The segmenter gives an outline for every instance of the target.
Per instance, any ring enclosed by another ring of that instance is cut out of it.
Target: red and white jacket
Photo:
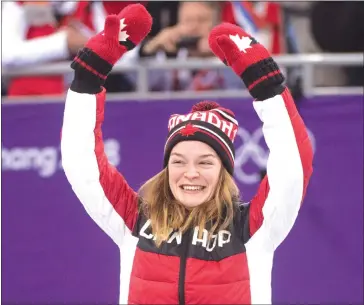
[[[276,2],[270,1],[226,1],[223,6],[221,16],[223,21],[236,24],[255,37],[261,43],[273,54],[281,54],[286,52],[285,37],[284,39],[283,31],[284,25],[283,25],[281,4]]]
[[[75,3],[71,2],[55,3],[48,1],[43,2],[37,1],[16,1],[4,3],[2,24],[4,29],[2,38],[3,42],[2,65],[7,68],[19,67],[68,59],[69,55],[67,44],[67,37],[65,31],[59,31],[60,24],[56,21],[54,13],[57,11],[63,17],[61,21],[65,21],[66,16],[72,13],[75,8]],[[36,95],[61,94],[66,90],[63,81],[63,75],[49,75],[47,76],[28,76],[12,78],[9,83],[8,92],[8,96],[27,95]]]
[[[267,167],[267,176],[262,182],[254,198],[246,205],[240,205],[236,211],[234,221],[229,228],[221,231],[208,242],[206,232],[202,233],[204,238],[198,239],[198,228],[193,228],[181,237],[177,232],[172,232],[170,238],[159,248],[155,247],[149,225],[149,220],[138,212],[138,195],[128,184],[124,177],[108,161],[104,151],[101,128],[104,118],[105,90],[96,95],[68,91],[65,107],[61,144],[62,162],[65,173],[75,193],[89,215],[118,246],[120,250],[120,304],[271,304],[271,276],[274,254],[295,223],[312,171],[313,154],[309,138],[304,125],[287,88],[283,93],[263,101],[254,101],[253,106],[263,125],[263,133],[270,151]]]
[[[4,3],[2,14],[2,26],[7,30],[2,31],[2,65],[6,68],[23,67],[51,62],[68,60],[70,55],[67,45],[67,33],[61,29],[70,20],[77,22],[81,31],[90,37],[103,29],[106,16],[110,14],[116,14],[123,8],[134,1],[92,1],[14,1]],[[63,75],[57,75],[15,77],[10,80],[7,91],[9,96],[30,95],[58,95],[63,94],[68,86]],[[62,16],[60,23],[56,22],[54,14],[56,12]]]

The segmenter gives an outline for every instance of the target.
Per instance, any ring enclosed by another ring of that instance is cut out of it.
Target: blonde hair
[[[223,167],[214,193],[210,200],[190,210],[188,210],[179,202],[174,198],[169,186],[168,167],[150,179],[140,188],[139,193],[141,200],[140,209],[151,222],[152,233],[155,237],[155,242],[158,247],[162,242],[167,240],[173,230],[177,230],[183,233],[189,228],[198,226],[201,239],[202,233],[207,223],[211,223],[212,225],[209,231],[209,236],[215,232],[227,228],[233,220],[235,206],[239,196],[239,190],[232,177]]]

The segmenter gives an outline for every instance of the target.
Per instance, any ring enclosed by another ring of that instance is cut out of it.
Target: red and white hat
[[[230,110],[222,107],[216,102],[203,101],[194,105],[190,112],[184,115],[178,114],[174,114],[169,118],[168,127],[168,135],[164,151],[164,167],[167,166],[171,151],[176,144],[182,141],[201,141],[213,148],[220,158],[224,166],[231,175],[233,175],[234,169],[234,165],[235,151],[233,143],[238,129],[238,122],[235,118],[234,113]]]

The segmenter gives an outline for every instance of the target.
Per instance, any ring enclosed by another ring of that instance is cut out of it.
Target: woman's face
[[[205,143],[197,141],[183,141],[179,143],[172,149],[168,165],[169,173],[169,185],[174,197],[186,207],[191,208],[195,207],[211,199],[217,185],[222,165],[221,160],[213,149]]]

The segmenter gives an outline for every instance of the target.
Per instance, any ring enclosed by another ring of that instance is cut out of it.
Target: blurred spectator
[[[350,19],[350,23],[357,22],[358,28],[351,26],[347,28],[348,39],[351,35],[350,31],[357,32],[363,26],[362,17],[357,17],[362,13],[359,7],[364,5],[362,2],[332,2],[323,2],[315,1],[311,2],[293,1],[281,2],[281,5],[290,12],[292,24],[297,34],[296,34],[298,49],[303,53],[339,52],[328,49],[324,41],[334,41],[338,42],[342,39],[339,38],[341,30],[337,31],[340,28]],[[314,68],[314,79],[312,80],[315,86],[342,86],[347,85],[347,78],[345,74],[345,69],[340,66],[326,66],[317,64]],[[358,6],[358,9],[354,9],[356,12],[354,16],[343,7],[343,4]],[[358,43],[363,42],[362,35],[356,35],[360,38],[357,39]],[[343,49],[348,46],[342,45]]]
[[[364,52],[364,3],[361,1],[340,1],[338,2],[318,2],[313,4],[311,18],[311,25],[312,33],[316,42],[324,52],[344,53],[349,52]],[[346,85],[355,86],[363,86],[364,73],[363,72],[363,67],[355,67],[351,68],[347,68],[344,70],[347,76]],[[333,16],[330,18],[326,18],[329,16]]]
[[[180,2],[178,10],[178,20],[176,24],[163,29],[159,33],[147,40],[140,51],[140,57],[147,57],[155,56],[157,61],[163,61],[167,58],[175,58],[178,60],[185,60],[192,57],[200,58],[213,56],[208,44],[208,35],[213,26],[217,24],[220,20],[220,14],[221,4],[217,2],[200,1],[202,2]],[[157,91],[162,90],[183,90],[187,89],[196,90],[203,90],[221,87],[222,83],[221,75],[217,71],[197,70],[199,71],[179,70],[166,72],[153,71],[150,78],[151,82],[151,90]]]
[[[144,53],[144,47],[150,40],[156,36],[165,28],[177,25],[179,6],[181,1],[149,1],[146,6],[147,10],[151,15],[153,19],[153,23],[152,28],[149,34],[145,40],[141,44],[140,53],[142,57]]]
[[[85,41],[85,37],[80,32],[70,28],[62,28],[67,19],[68,15],[72,14],[76,6],[76,2],[30,1],[19,1],[15,2],[7,2],[3,3],[2,16],[2,24],[5,31],[2,31],[2,65],[6,68],[18,67],[68,59],[71,52],[81,47]],[[62,75],[47,75],[49,76],[16,77],[9,80],[8,85],[7,92],[9,96],[20,95],[45,95],[60,94],[64,92],[64,80]]]
[[[289,15],[281,4],[273,2],[229,1],[216,3],[202,2],[197,3],[191,2],[179,2],[178,21],[174,24],[173,18],[167,18],[172,24],[147,39],[140,49],[140,57],[156,56],[157,60],[163,61],[167,58],[175,58],[184,60],[188,57],[208,57],[212,56],[207,43],[207,39],[202,38],[217,21],[223,21],[234,23],[244,28],[254,36],[274,54],[289,53],[298,53],[299,51]],[[153,72],[153,79],[152,90],[179,90],[188,89],[199,90],[231,88],[244,88],[242,82],[230,70],[222,69],[218,71],[207,70],[201,71],[195,71],[191,74],[187,71],[176,71],[171,75],[163,72],[159,73],[160,77],[156,77],[157,73]],[[287,84],[297,99],[302,96],[300,70],[292,68],[287,71]]]
[[[20,67],[66,60],[70,60],[84,44],[91,35],[102,30],[105,18],[109,14],[116,14],[123,8],[129,4],[138,1],[19,1],[17,2],[7,2],[3,4],[3,27],[8,30],[3,32],[3,43],[2,64],[4,68]],[[31,95],[56,95],[64,93],[69,85],[68,75],[49,75],[41,76],[14,77],[8,81],[8,96]],[[122,74],[112,74],[107,80],[105,87],[110,92],[130,91],[134,89],[132,83]],[[122,60],[128,61],[136,52],[131,51]]]
[[[171,55],[176,56],[181,49],[185,48],[189,51],[189,55],[193,54],[197,56],[201,55],[203,56],[207,54],[211,55],[211,53],[204,43],[207,39],[210,29],[216,24],[219,19],[219,3],[203,1],[201,2],[181,2],[178,11],[178,24],[163,29],[154,37],[145,43],[142,51],[142,55],[153,55],[162,50]]]
[[[307,3],[294,1],[282,2],[242,1],[202,2],[170,1],[148,1],[143,3],[154,18],[153,27],[148,37],[140,46],[129,52],[122,58],[122,62],[133,63],[146,56],[162,63],[167,58],[173,58],[184,61],[188,58],[206,58],[213,57],[207,43],[207,37],[211,28],[220,21],[235,23],[250,32],[274,54],[324,51],[329,52],[363,52],[364,31],[362,19],[364,15],[362,2],[325,2]],[[3,30],[2,66],[6,68],[28,66],[71,59],[83,45],[89,37],[103,28],[105,17],[109,14],[116,14],[127,5],[138,1],[17,1],[3,3]],[[203,69],[195,70],[155,71],[151,72],[150,90],[199,90],[241,88],[245,85],[228,69],[222,68],[218,70]],[[2,94],[15,95],[44,95],[63,94],[68,87],[67,74],[45,76],[17,77],[3,80]],[[345,68],[345,83],[338,71],[340,67],[323,67],[324,73],[315,66],[316,85],[341,85],[362,85],[363,68]],[[135,73],[114,73],[109,76],[105,85],[108,92],[135,91]],[[297,102],[302,95],[300,69],[294,67],[286,70],[287,82]],[[337,20],[325,18],[330,14],[341,17]]]

